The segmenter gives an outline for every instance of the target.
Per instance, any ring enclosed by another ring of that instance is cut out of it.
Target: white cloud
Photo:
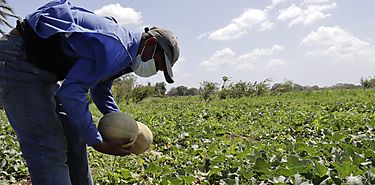
[[[305,57],[316,57],[318,56],[329,57],[336,61],[341,61],[345,60],[347,61],[354,60],[359,61],[357,60],[375,61],[375,48],[374,44],[362,40],[356,37],[352,34],[350,32],[346,31],[338,26],[332,27],[328,27],[321,26],[317,30],[312,32],[308,35],[301,41],[301,45],[315,47],[316,49],[308,52]]]
[[[290,0],[272,0],[272,1],[271,5],[267,6],[265,9],[266,13],[267,12],[273,9],[278,5],[288,1]]]
[[[292,4],[291,6],[286,9],[279,11],[279,13],[278,20],[282,20],[283,21],[287,20],[294,19],[302,15],[302,10],[299,6],[298,8],[295,4]]]
[[[238,39],[246,35],[252,30],[256,30],[263,31],[271,29],[273,25],[273,23],[268,20],[266,12],[259,9],[250,9],[245,11],[242,15],[238,17],[233,19],[230,24],[215,31],[211,33],[209,33],[208,38],[212,40],[229,40]]]
[[[206,32],[201,34],[196,38],[198,39],[202,39],[206,37],[211,33],[208,32]]]
[[[141,12],[137,12],[133,9],[128,7],[122,7],[120,4],[116,3],[115,4],[111,4],[101,7],[101,8],[94,11],[97,15],[106,16],[111,16],[115,18],[120,25],[135,24],[141,24],[142,22],[142,17]]]
[[[334,2],[334,0],[304,0],[303,3],[304,4],[318,4],[327,3]]]
[[[332,13],[329,12],[337,7],[336,3],[334,3],[329,0],[315,0],[313,1],[305,1],[299,6],[293,4],[287,8],[279,11],[279,15],[278,15],[277,19],[283,21],[289,21],[289,26],[292,26],[298,24],[306,25],[310,25],[316,22],[324,19],[332,15],[330,14]]]
[[[257,60],[262,57],[274,55],[273,54],[276,52],[283,50],[283,47],[278,45],[274,45],[272,48],[268,48],[256,49],[253,51],[242,55],[238,57],[238,59],[240,62],[243,61],[253,61]]]
[[[274,58],[269,61],[271,62],[268,62],[265,66],[265,68],[269,69],[272,68],[282,66],[284,66],[288,64],[283,60],[278,58]]]
[[[252,51],[238,56],[237,57],[235,52],[229,48],[227,48],[220,50],[216,51],[214,55],[212,56],[207,60],[201,62],[200,65],[204,67],[208,70],[210,71],[214,71],[220,69],[229,67],[238,70],[245,70],[254,69],[255,67],[254,62],[264,60],[275,55],[275,53],[283,50],[283,46],[275,45],[271,48],[261,48],[255,49]]]
[[[235,52],[229,48],[224,48],[224,49],[216,51],[214,55],[212,56],[207,60],[201,62],[200,65],[204,66],[207,70],[212,71],[216,70],[222,66],[229,65],[233,65],[235,62]]]
[[[289,0],[272,0],[272,5],[276,5],[287,1]]]
[[[266,21],[261,24],[259,29],[257,30],[260,31],[264,31],[271,30],[274,24],[274,23],[267,21]]]

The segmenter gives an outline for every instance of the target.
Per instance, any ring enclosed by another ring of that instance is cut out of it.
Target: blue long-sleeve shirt
[[[54,0],[41,7],[35,12],[25,17],[26,19],[37,35],[43,38],[47,38],[53,34],[60,33],[65,35],[63,46],[64,50],[69,57],[75,59],[75,63],[68,73],[65,80],[56,95],[58,100],[62,105],[74,127],[80,132],[88,145],[90,146],[94,145],[102,140],[101,136],[93,122],[92,116],[89,110],[89,104],[85,94],[90,90],[91,96],[98,109],[104,114],[116,111],[120,111],[110,91],[113,81],[106,81],[102,82],[102,80],[112,76],[131,65],[133,59],[137,53],[141,38],[141,33],[134,33],[120,26],[111,18],[98,16],[91,12],[82,8],[73,6],[66,0]]]

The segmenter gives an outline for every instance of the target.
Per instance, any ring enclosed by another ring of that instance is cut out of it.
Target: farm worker
[[[154,75],[159,71],[163,71],[166,81],[170,83],[174,83],[172,69],[179,56],[179,49],[176,38],[172,32],[161,28],[154,27],[139,33],[132,32],[118,24],[113,17],[101,17],[86,9],[72,5],[66,0],[53,0],[26,17],[22,22],[18,21],[17,27],[4,36],[0,40],[0,99],[9,120],[17,135],[24,156],[26,160],[33,185],[51,184],[56,185],[85,184],[93,184],[87,159],[86,145],[90,146],[102,153],[121,156],[128,155],[129,151],[120,147],[131,141],[104,141],[93,122],[86,94],[90,89],[91,96],[98,109],[104,114],[116,111],[120,111],[110,91],[113,80],[125,73],[134,72],[137,76],[148,77]],[[64,80],[60,88],[56,82]]]

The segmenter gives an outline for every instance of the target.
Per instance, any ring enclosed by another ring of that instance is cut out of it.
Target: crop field
[[[375,184],[375,90],[321,90],[323,91],[296,92],[279,95],[220,100],[216,99],[206,102],[196,97],[172,97],[147,99],[136,104],[120,104],[121,110],[130,114],[137,120],[146,124],[154,133],[154,142],[150,151],[137,156],[115,157],[99,153],[88,147],[92,173],[95,183],[102,184],[268,184]],[[0,184],[16,184],[27,178],[27,170],[13,132],[6,120],[4,113],[1,110],[0,135]],[[91,105],[94,118],[97,122],[102,115]]]

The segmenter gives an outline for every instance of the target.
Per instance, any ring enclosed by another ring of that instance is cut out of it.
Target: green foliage
[[[239,81],[241,82],[235,83],[230,85],[229,90],[230,88],[229,96],[232,98],[239,98],[245,96],[249,96],[254,93],[252,92],[254,91],[253,87],[251,83],[245,82]]]
[[[155,88],[151,86],[147,85],[148,86],[139,85],[135,87],[132,92],[131,98],[135,103],[139,102],[148,97],[153,96],[151,95],[155,94]]]
[[[233,98],[237,98],[253,96],[261,96],[266,95],[269,91],[269,82],[271,82],[270,78],[260,82],[253,82],[255,83],[240,81],[236,83],[231,83],[228,85],[226,85],[229,79],[228,78],[224,76],[223,79],[223,84],[220,92],[219,93],[219,99]]]
[[[272,87],[271,89],[274,94],[290,92],[295,91],[300,91],[304,90],[304,87],[300,86],[302,85],[297,84],[292,81],[288,80],[284,81],[286,82],[280,83],[275,83]]]
[[[213,100],[206,102],[191,98],[179,98],[169,99],[153,104],[143,102],[123,108],[129,111],[136,119],[145,123],[151,128],[155,136],[155,141],[150,151],[140,156],[130,156],[117,159],[112,167],[112,159],[106,163],[114,169],[102,168],[94,174],[95,181],[100,184],[110,184],[116,182],[124,184],[136,183],[145,184],[270,184],[337,184],[350,183],[352,178],[360,179],[363,184],[374,184],[372,169],[375,167],[374,148],[375,107],[373,103],[373,92],[356,90],[297,92],[285,94],[278,96],[257,96],[239,99]],[[100,159],[101,154],[94,153],[93,159]]]
[[[188,88],[185,93],[186,96],[194,96],[199,95],[200,92],[199,89],[192,87],[190,88]]]
[[[206,101],[209,101],[213,99],[214,92],[215,93],[218,89],[218,84],[214,82],[203,81],[201,84],[199,89],[201,93],[201,98]]]
[[[259,96],[262,95],[266,95],[269,90],[269,84],[271,81],[271,79],[266,79],[258,83],[256,81],[253,86],[255,91],[255,94]]]
[[[202,101],[197,97],[172,97],[164,98],[160,101],[142,101],[138,103],[121,104],[120,108],[132,115],[135,119],[144,123],[151,129],[154,135],[154,142],[150,151],[138,156],[114,157],[99,153],[90,148],[88,154],[95,184],[283,184],[375,184],[375,113],[375,107],[373,103],[375,90],[323,90],[321,91],[283,93],[277,96],[252,96],[238,99],[212,100],[208,102]],[[1,135],[12,139],[11,143],[1,143],[2,151],[7,151],[13,149],[19,154],[14,134],[8,124],[2,124]],[[11,179],[8,174],[16,174],[12,168],[15,159],[10,159],[12,163],[1,168],[3,179]],[[98,121],[101,115],[91,104],[94,120]],[[25,178],[25,173],[20,173],[12,179]],[[18,156],[15,160],[22,163],[22,158]]]
[[[293,82],[288,80],[288,81],[283,82],[285,83],[277,83],[272,86],[272,91],[278,93],[291,92],[293,89]]]
[[[131,74],[127,74],[125,75],[124,75],[119,78],[115,79],[112,88],[112,93],[114,97],[116,102],[120,104],[121,102],[126,101],[127,104],[133,95],[132,92],[135,86],[136,80],[136,76],[135,76]]]
[[[375,87],[375,78],[366,78],[362,77],[360,80],[360,83],[361,85],[364,89],[373,88]]]
[[[136,85],[136,78],[137,77],[132,74],[127,74],[115,80],[114,81],[112,88],[112,93],[117,103],[120,104],[125,101],[126,104],[129,104],[130,102],[131,101],[136,103],[150,97],[161,97],[165,95],[166,91],[166,84],[163,82],[159,82],[154,85],[156,86],[154,86],[149,83],[146,85]]]
[[[164,82],[159,82],[155,84],[155,91],[161,95],[163,96],[165,95],[167,90],[166,87],[166,83]]]
[[[194,96],[200,94],[199,89],[193,87],[189,88],[185,86],[176,86],[178,87],[174,87],[169,90],[167,94],[169,96]]]
[[[185,96],[188,89],[188,87],[184,86],[179,86],[171,88],[168,94],[168,95],[173,96]]]

